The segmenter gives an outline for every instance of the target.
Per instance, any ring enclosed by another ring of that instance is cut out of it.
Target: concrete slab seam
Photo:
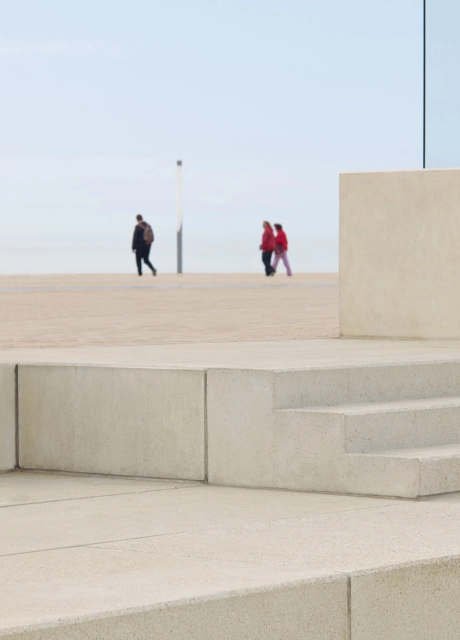
[[[80,496],[69,498],[61,498],[31,502],[27,502],[10,504],[0,505],[0,509],[5,509],[19,507],[28,507],[32,505],[49,504],[60,502],[67,502],[79,500],[84,500],[100,498],[107,498],[132,495],[136,495],[146,493],[180,490],[188,488],[197,488],[191,484],[183,487],[170,487],[162,489],[149,489],[127,492]]]
[[[397,562],[393,564],[364,569],[349,570],[344,573],[352,580],[353,578],[363,576],[375,574],[390,573],[402,569],[407,569],[411,568],[424,567],[441,563],[458,562],[460,561],[460,554],[444,554],[446,555],[432,556],[424,558],[419,558],[404,562]],[[318,569],[321,571],[325,571],[325,569]]]
[[[80,544],[65,545],[60,547],[52,547],[48,548],[34,549],[23,551],[0,554],[0,558],[45,553],[53,551],[58,551],[71,549],[92,548],[99,548],[97,545],[128,542],[147,539],[150,538],[157,538],[170,536],[172,534],[168,532],[169,533],[162,533],[151,535],[138,536],[125,538],[114,540],[87,542]],[[176,533],[179,535],[187,533],[186,531],[177,531]]]
[[[405,502],[409,501],[410,502],[418,501],[427,497],[428,496],[419,496],[412,498],[398,496],[374,494],[356,493],[336,491],[330,491],[295,489],[291,488],[264,486],[254,486],[242,484],[235,485],[231,485],[220,483],[210,483],[210,486],[217,487],[242,489],[254,491],[261,491],[282,492],[332,496],[360,498],[370,498],[378,500],[391,500],[396,502],[400,501]],[[448,495],[452,492],[444,492],[436,495]],[[378,507],[367,507],[370,508],[381,508],[380,506]]]
[[[19,453],[19,364],[16,364],[14,369],[15,383],[15,469],[19,469],[19,462],[20,458]]]
[[[188,483],[186,488],[202,486],[204,481],[200,480],[180,479],[172,479],[159,477],[143,476],[102,473],[78,471],[71,471],[55,469],[29,468],[21,468],[15,471],[18,472],[28,474],[47,475],[51,475],[71,477],[104,478],[111,479],[134,480],[161,481],[181,483]]]
[[[351,617],[352,613],[351,592],[351,577],[347,573],[347,632],[346,630],[347,636],[347,640],[352,640],[352,622]]]
[[[418,485],[417,490],[418,488],[418,494],[416,497],[416,499],[421,497],[421,489],[422,485],[421,474],[421,464],[420,460],[417,461],[418,481]]]
[[[196,486],[202,486],[205,484],[203,480],[197,480],[190,478],[173,478],[153,476],[139,476],[103,473],[97,473],[73,471],[55,469],[19,467],[16,471],[20,471],[30,473],[47,473],[59,475],[111,478],[118,479],[134,479],[138,480],[145,479],[150,480],[179,482],[184,483],[193,483],[186,487],[182,488],[196,488]]]
[[[204,371],[204,375],[203,386],[204,384],[203,393],[204,396],[203,401],[203,417],[204,425],[203,423],[204,435],[204,484],[208,484],[209,478],[209,449],[208,440],[209,442],[208,433],[208,371],[206,368]]]

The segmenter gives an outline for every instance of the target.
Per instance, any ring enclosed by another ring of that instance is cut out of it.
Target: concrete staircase
[[[292,371],[208,371],[209,482],[229,485],[414,498],[433,494],[460,491],[460,361],[390,363],[326,366]]]
[[[341,368],[331,371],[331,378],[338,379],[339,384],[330,388],[322,399],[331,401],[325,404],[278,410],[284,416],[283,421],[303,421],[305,426],[305,445],[308,449],[312,434],[321,431],[324,442],[329,442],[331,456],[329,462],[334,475],[339,475],[343,491],[362,494],[415,497],[456,491],[460,491],[460,403],[459,366],[456,362],[431,364]],[[341,442],[341,451],[337,451],[337,434]],[[394,384],[404,379],[403,385]]]
[[[197,369],[87,366],[20,365],[16,377],[13,368],[8,369],[8,403],[3,405],[5,441],[10,443],[4,468],[38,469],[189,480],[232,486],[405,497],[411,498],[460,490],[460,361],[420,362],[330,365],[291,370],[228,368]]]
[[[339,421],[342,427],[347,483],[347,489],[355,493],[414,497],[460,490],[460,397],[428,398],[369,403],[355,403],[299,409],[288,413],[303,413],[309,416],[312,424],[320,420],[323,426],[328,420],[332,431]]]

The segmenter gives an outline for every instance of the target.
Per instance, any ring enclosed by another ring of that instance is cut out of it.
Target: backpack
[[[144,228],[143,235],[143,239],[145,243],[145,244],[150,245],[153,243],[154,239],[154,235],[153,231],[151,227],[148,223],[145,223]]]

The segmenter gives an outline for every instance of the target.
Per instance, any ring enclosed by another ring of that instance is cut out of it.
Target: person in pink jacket
[[[288,276],[292,276],[292,274],[287,254],[288,246],[288,242],[287,237],[283,229],[281,224],[276,223],[274,226],[277,232],[275,239],[275,256],[272,268],[276,271],[278,264],[279,260],[282,259],[286,269]]]
[[[273,276],[275,273],[275,269],[271,265],[271,260],[273,252],[275,248],[275,238],[271,224],[267,221],[264,221],[263,224],[264,232],[262,238],[262,244],[259,246],[262,251],[262,262],[264,263],[265,267],[266,276]]]

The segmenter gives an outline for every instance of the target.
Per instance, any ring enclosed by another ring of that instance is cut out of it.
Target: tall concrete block
[[[459,249],[460,227],[459,205],[460,201],[460,170],[425,170],[358,174],[345,174],[340,176],[340,331],[342,336],[394,338],[460,338],[460,253]]]
[[[205,412],[205,372],[200,370],[168,370],[75,366],[21,366],[19,368],[19,437],[20,465],[25,468],[61,470],[67,471],[199,480],[204,480]]]
[[[15,401],[15,366],[11,364],[1,364],[0,367],[0,472],[14,469],[16,459],[15,446]]]

